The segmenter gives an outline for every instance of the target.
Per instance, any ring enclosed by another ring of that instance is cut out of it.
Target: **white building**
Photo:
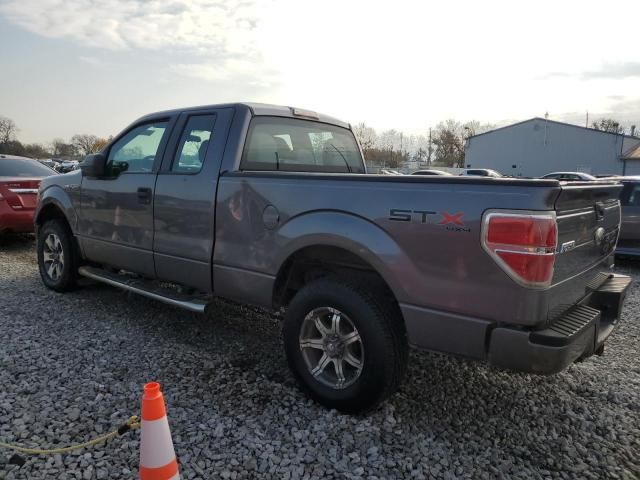
[[[598,175],[640,175],[640,150],[636,150],[640,145],[640,137],[606,132],[541,118],[533,118],[528,120],[470,137],[465,144],[465,168],[492,168],[506,175],[532,177],[538,177],[553,171],[578,171]]]

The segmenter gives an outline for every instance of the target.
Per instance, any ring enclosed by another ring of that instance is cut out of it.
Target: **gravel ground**
[[[61,296],[42,287],[37,273],[32,237],[0,238],[0,440],[35,446],[78,443],[108,431],[138,412],[142,383],[155,378],[162,383],[182,478],[417,478],[621,478],[640,478],[640,368],[638,358],[640,291],[636,282],[631,288],[622,325],[608,343],[604,357],[594,357],[556,376],[542,377],[498,372],[481,364],[434,354],[411,352],[409,375],[401,391],[367,417],[346,416],[317,406],[298,391],[286,367],[277,320],[257,310],[220,302],[210,317],[198,316],[101,285],[89,284],[78,291]],[[22,468],[7,464],[10,452],[0,450],[0,478],[102,479],[136,477],[139,432],[134,432],[107,445],[60,456],[30,457]],[[619,270],[639,277],[640,265],[626,264]]]

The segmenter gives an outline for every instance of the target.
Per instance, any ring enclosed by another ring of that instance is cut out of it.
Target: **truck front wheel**
[[[38,231],[37,244],[37,254],[39,270],[43,283],[49,288],[59,292],[69,291],[76,287],[78,263],[78,256],[72,233],[64,222],[57,219],[53,219],[44,223]]]
[[[365,290],[332,278],[321,278],[306,285],[295,295],[286,312],[283,333],[288,363],[298,381],[311,397],[323,405],[349,413],[357,413],[371,409],[393,392],[402,380],[407,364],[408,346],[404,329],[396,309]]]

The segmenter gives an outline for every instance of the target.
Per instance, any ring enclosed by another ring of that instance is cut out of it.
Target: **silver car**
[[[552,172],[540,177],[543,179],[556,179],[562,181],[590,181],[597,180],[597,178],[589,174],[581,172]]]

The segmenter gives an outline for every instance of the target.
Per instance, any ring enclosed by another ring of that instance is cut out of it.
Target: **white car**
[[[451,173],[439,170],[431,169],[428,169],[424,170],[418,170],[414,172],[411,173],[411,175],[422,175],[441,176],[452,176],[452,174]]]
[[[470,169],[466,169],[459,175],[466,176],[482,176],[486,177],[499,178],[504,176],[497,171],[490,169],[481,169],[479,168],[475,169],[471,168]]]

